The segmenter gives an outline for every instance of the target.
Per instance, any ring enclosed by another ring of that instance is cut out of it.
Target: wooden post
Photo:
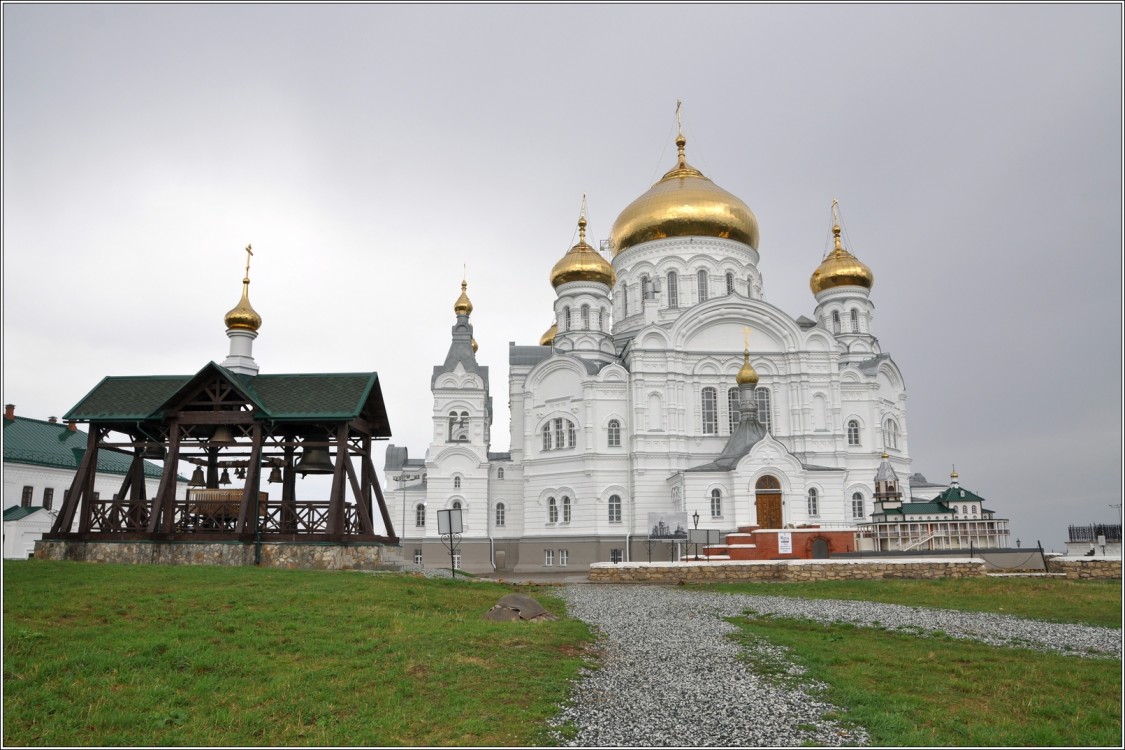
[[[368,511],[367,505],[362,495],[360,485],[357,479],[355,470],[350,460],[350,456],[345,456],[345,467],[348,478],[350,482],[353,494],[356,499],[358,520],[360,521],[360,533],[365,534],[374,534],[373,526],[371,517]]]
[[[83,490],[87,485],[87,475],[91,470],[91,466],[96,472],[96,462],[91,462],[91,452],[87,449],[82,458],[70,488],[65,495],[63,504],[51,530],[51,534],[64,533],[69,533],[71,529],[76,510],[80,502]],[[91,426],[91,436],[95,431]]]
[[[78,533],[88,533],[90,529],[90,524],[94,491],[94,482],[96,475],[98,444],[102,431],[92,423],[88,439],[87,451],[93,470],[87,471],[82,491]]]
[[[337,462],[334,468],[328,515],[328,535],[335,537],[342,535],[344,531],[344,462],[347,456],[347,423],[341,423],[336,430]]]
[[[262,445],[262,434],[260,422],[253,425],[252,447],[238,520],[235,531],[239,534],[255,533],[257,521],[253,520],[259,516],[257,486],[256,479],[259,473]]]
[[[399,541],[399,537],[394,533],[394,529],[386,502],[382,492],[378,477],[370,460],[370,455],[366,455],[364,459],[371,474],[372,480],[372,487],[375,493],[388,536],[396,543]]]
[[[169,443],[163,471],[159,487],[151,502],[149,517],[146,531],[150,534],[156,533],[160,530],[170,533],[172,529],[176,488],[178,459],[181,430],[179,423],[174,420],[169,426]]]

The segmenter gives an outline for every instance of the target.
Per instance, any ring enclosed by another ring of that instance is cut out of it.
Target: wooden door
[[[762,528],[771,529],[782,528],[781,495],[777,493],[759,491],[756,496],[757,525]]]

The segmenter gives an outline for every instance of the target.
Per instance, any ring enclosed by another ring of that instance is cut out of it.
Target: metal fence
[[[1099,537],[1104,535],[1106,543],[1122,543],[1122,524],[1091,524],[1089,525],[1072,525],[1068,527],[1070,542],[1077,542],[1098,543]]]

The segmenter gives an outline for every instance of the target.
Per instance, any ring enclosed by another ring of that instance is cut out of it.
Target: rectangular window
[[[561,448],[565,446],[563,420],[557,417],[554,421],[554,446],[557,448]]]
[[[53,496],[54,488],[45,488],[43,495],[43,507],[48,510],[51,510],[53,505]]]
[[[861,495],[857,497],[853,497],[852,504],[852,514],[853,518],[860,519],[864,517],[864,501]]]
[[[730,388],[728,391],[729,428],[730,434],[734,434],[740,421],[740,396],[738,388]]]
[[[414,560],[414,564],[421,565],[423,557],[422,554],[422,549],[416,548],[415,547],[413,555]]]
[[[554,550],[549,549],[545,551],[545,558],[544,566],[554,566]]]
[[[678,274],[674,271],[670,271],[667,276],[668,298],[668,307],[673,308],[678,308]]]
[[[620,564],[623,560],[622,550],[616,548],[611,550],[611,562],[615,564]]]
[[[33,496],[33,486],[24,486],[22,491],[21,502],[21,507],[31,507]]]
[[[569,553],[567,549],[560,549],[558,552],[559,566],[568,566]]]
[[[712,387],[705,387],[702,391],[701,400],[702,430],[704,434],[718,434],[717,399],[716,389]]]

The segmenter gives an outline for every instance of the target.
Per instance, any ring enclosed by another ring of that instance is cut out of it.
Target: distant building
[[[5,408],[3,427],[3,450],[4,558],[27,558],[34,548],[34,544],[53,523],[70,487],[87,447],[88,435],[77,428],[74,422],[63,423],[52,417],[46,421],[15,416],[15,405],[9,403]],[[94,495],[110,497],[119,489],[130,467],[131,457],[120,453],[100,451],[94,483]],[[159,483],[161,467],[146,461],[143,469],[148,492],[155,492]]]
[[[984,499],[959,485],[957,471],[951,472],[951,484],[930,500],[919,500],[912,497],[904,503],[898,476],[885,454],[875,476],[874,510],[870,522],[858,524],[858,548],[885,551],[937,550],[1006,547],[1009,542],[1008,519],[996,518],[994,512],[984,507]],[[917,474],[918,481],[911,490],[936,487]]]
[[[1110,524],[1071,525],[1068,529],[1067,556],[1122,556],[1122,523]]]

